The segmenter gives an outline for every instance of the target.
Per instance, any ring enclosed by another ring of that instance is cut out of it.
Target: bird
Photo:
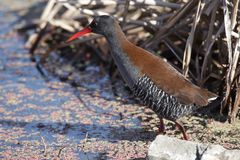
[[[94,17],[91,23],[81,30],[74,34],[66,40],[66,44],[86,34],[91,33],[100,34],[104,36],[109,44],[111,55],[122,77],[135,96],[146,106],[155,112],[160,120],[159,133],[165,133],[164,121],[163,118],[169,120],[175,123],[176,127],[182,132],[183,139],[188,140],[189,138],[184,127],[179,120],[183,116],[191,115],[196,112],[200,108],[206,106],[218,97],[216,94],[211,92],[206,89],[198,87],[186,78],[171,65],[162,58],[153,54],[146,50],[135,45],[128,40],[122,30],[117,20],[112,16],[104,15]]]

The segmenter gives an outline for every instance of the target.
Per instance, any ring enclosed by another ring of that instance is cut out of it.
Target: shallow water
[[[82,87],[75,89],[65,82],[60,82],[57,78],[51,77],[50,81],[46,81],[41,75],[37,69],[35,63],[31,61],[28,52],[24,47],[25,39],[12,30],[18,21],[19,17],[16,13],[10,11],[9,7],[1,0],[0,5],[0,90],[0,158],[18,159],[22,158],[35,159],[47,159],[51,158],[74,159],[116,159],[145,158],[149,142],[154,138],[155,133],[142,128],[140,120],[144,109],[138,105],[124,104],[120,101],[116,101],[111,90],[111,84],[108,76],[100,74],[97,66],[89,66],[80,76],[82,83]]]

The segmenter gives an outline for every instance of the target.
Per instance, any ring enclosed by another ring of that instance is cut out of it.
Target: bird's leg
[[[176,121],[175,122],[175,123],[177,127],[177,129],[178,127],[181,132],[182,132],[184,140],[189,140],[189,137],[186,132],[185,129],[182,124]]]
[[[165,130],[164,121],[162,117],[159,117],[160,121],[159,131],[158,129],[159,134],[165,134]]]

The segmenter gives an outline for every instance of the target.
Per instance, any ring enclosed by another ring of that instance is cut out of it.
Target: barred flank
[[[178,102],[176,98],[168,94],[159,88],[153,83],[149,77],[145,76],[142,76],[137,82],[134,86],[133,89],[134,94],[147,106],[153,110],[159,117],[165,118],[171,120],[175,120],[183,116],[190,114],[199,107],[192,105],[185,105]]]

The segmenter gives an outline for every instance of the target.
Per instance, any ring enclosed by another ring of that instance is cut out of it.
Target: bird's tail
[[[198,104],[200,106],[206,106],[212,101],[216,99],[217,99],[218,96],[215,94],[211,92],[206,89],[200,88],[201,87],[196,87],[194,91],[197,93],[192,95],[194,95],[195,102],[198,102],[195,104]]]
[[[209,91],[207,91],[208,97],[208,102],[210,102],[217,99],[218,98],[218,94],[217,96],[216,94]]]

